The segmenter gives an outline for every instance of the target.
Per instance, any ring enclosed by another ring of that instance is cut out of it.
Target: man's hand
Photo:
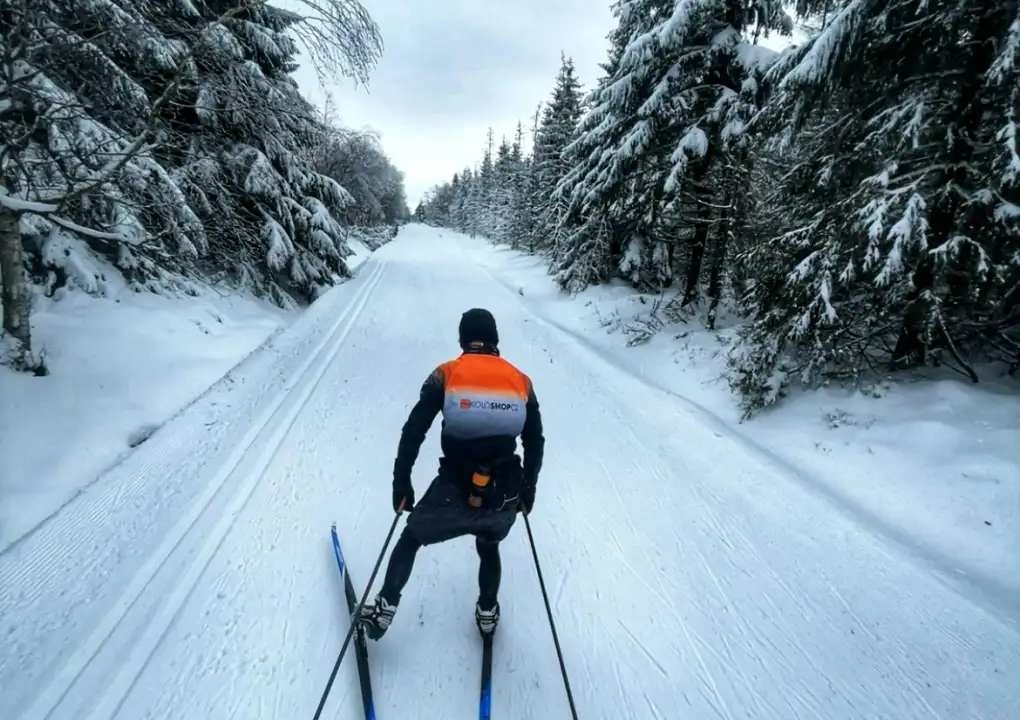
[[[393,487],[393,494],[392,499],[394,512],[408,512],[413,509],[415,501],[415,495],[413,487],[409,481],[400,481],[394,480]],[[403,503],[403,507],[401,509],[401,503]]]
[[[536,490],[535,485],[526,485],[520,493],[519,501],[520,500],[519,506],[521,511],[526,515],[530,514],[535,500]]]

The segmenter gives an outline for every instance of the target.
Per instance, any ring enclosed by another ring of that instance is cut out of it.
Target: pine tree
[[[558,194],[570,195],[570,216],[585,220],[566,244],[573,246],[557,267],[562,285],[575,289],[603,280],[613,265],[638,284],[646,280],[660,285],[670,280],[676,250],[685,254],[686,278],[682,305],[695,301],[713,226],[719,218],[713,216],[720,173],[725,173],[727,155],[742,143],[744,126],[754,112],[757,94],[752,78],[760,59],[742,35],[751,23],[767,30],[788,28],[789,23],[778,2],[760,2],[749,9],[732,0],[633,0],[616,5],[619,21],[607,74],[591,97],[592,109],[581,124],[581,136],[574,146],[580,161],[564,180]]]
[[[499,153],[491,173],[491,143],[470,183],[461,183],[468,231],[547,254],[559,285],[571,293],[618,275],[649,291],[677,286],[665,311],[676,318],[699,312],[710,329],[724,301],[744,317],[730,357],[730,380],[748,414],[773,402],[794,382],[810,385],[834,377],[858,382],[874,372],[923,364],[944,364],[977,381],[976,362],[994,358],[1020,370],[1020,154],[1016,149],[1020,89],[1020,13],[1015,6],[972,0],[952,5],[914,1],[803,0],[791,6],[799,19],[822,18],[819,33],[806,44],[777,55],[754,44],[762,34],[788,31],[792,23],[776,0],[619,0],[603,77],[580,103],[562,88],[577,86],[565,57],[550,101],[535,116],[532,156]],[[512,188],[512,223],[504,221],[507,188]],[[520,167],[523,180],[504,184],[510,167]]]
[[[778,90],[766,113],[772,149],[792,170],[779,185],[781,193],[797,198],[803,210],[784,219],[772,240],[748,259],[762,280],[746,299],[753,319],[734,358],[734,386],[743,394],[749,411],[774,401],[792,380],[811,385],[828,376],[861,378],[883,361],[895,367],[945,360],[976,381],[977,376],[964,356],[980,351],[1015,353],[1020,346],[1009,334],[1015,331],[1020,273],[1015,169],[1016,55],[1020,33],[1015,8],[976,2],[952,5],[909,2],[873,5],[846,4],[815,40],[772,70]]]
[[[135,289],[170,290],[184,277],[229,269],[282,304],[291,304],[290,291],[306,297],[346,274],[342,213],[350,195],[335,182],[311,170],[311,155],[324,130],[290,76],[298,50],[294,37],[302,38],[321,70],[335,70],[364,80],[380,49],[378,30],[355,0],[315,0],[320,16],[313,25],[297,14],[259,3],[159,4],[88,0],[70,5],[48,1],[31,4],[1,0],[0,69],[0,263],[2,267],[5,331],[30,355],[28,271],[50,291],[63,284],[102,292],[101,272],[89,261],[90,253],[104,254],[134,281]],[[399,178],[390,187],[392,205],[402,204]]]
[[[0,0],[0,49],[4,64],[0,68],[0,263],[5,333],[16,342],[15,364],[35,370],[42,366],[32,352],[30,278],[44,284],[48,293],[64,285],[101,293],[103,279],[88,258],[90,249],[115,259],[122,268],[131,268],[136,251],[159,252],[164,242],[170,247],[164,261],[173,270],[181,260],[193,259],[206,244],[204,228],[146,144],[152,133],[154,114],[167,105],[175,88],[172,81],[151,99],[143,88],[117,62],[125,54],[137,54],[149,72],[175,68],[188,51],[188,45],[172,46],[141,13],[98,0],[75,7],[49,2],[29,4]]]
[[[325,288],[351,274],[343,260],[352,253],[346,242],[346,232],[340,221],[354,198],[336,182],[314,170],[313,153],[325,139],[313,107],[301,96],[290,74],[298,49],[288,31],[302,20],[297,14],[267,5],[258,5],[235,14],[197,56],[198,76],[188,90],[191,112],[182,112],[175,118],[174,129],[187,143],[174,147],[167,161],[175,165],[174,176],[192,202],[203,209],[202,220],[217,232],[212,253],[217,264],[229,267],[240,280],[284,306],[293,305],[292,293],[312,300]]]
[[[572,59],[561,53],[561,68],[558,74],[550,103],[545,107],[540,124],[537,128],[534,155],[534,183],[533,188],[536,218],[536,224],[532,246],[547,250],[562,248],[567,239],[569,227],[567,220],[567,201],[562,195],[554,197],[553,193],[570,168],[572,161],[567,149],[575,139],[581,114],[581,86],[576,76]]]

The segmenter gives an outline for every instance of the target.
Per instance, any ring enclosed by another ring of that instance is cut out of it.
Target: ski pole
[[[558,637],[550,604],[540,565],[535,543],[527,513],[522,513],[524,520],[539,582],[549,622],[564,684],[573,720],[578,720],[578,717],[572,694]]]
[[[314,716],[314,720],[319,719],[344,656],[357,627],[360,616],[375,578],[379,570],[390,542],[394,533],[399,519],[403,511],[405,501],[403,499],[398,507],[379,555],[361,598],[353,615],[347,634],[326,685]]]

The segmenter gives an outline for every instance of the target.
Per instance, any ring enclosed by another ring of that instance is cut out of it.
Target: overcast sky
[[[322,89],[312,68],[305,63],[295,74],[305,96],[321,107],[325,89],[334,95],[344,124],[353,127],[369,126],[380,132],[383,145],[394,164],[405,173],[408,201],[412,209],[427,189],[450,178],[453,173],[480,160],[488,127],[492,125],[498,142],[500,135],[512,136],[519,118],[528,129],[536,107],[549,96],[560,64],[560,50],[573,58],[582,82],[587,86],[594,84],[608,47],[606,36],[615,24],[607,0],[516,0],[510,3],[481,0],[361,0],[380,28],[385,48],[368,86],[355,88],[350,80]]]
[[[493,127],[497,144],[502,133],[512,138],[518,119],[528,131],[537,105],[548,98],[560,66],[561,50],[572,58],[585,89],[595,84],[608,49],[607,35],[615,23],[608,0],[516,0],[507,3],[494,0],[361,0],[380,28],[385,48],[368,86],[355,88],[350,80],[323,89],[308,62],[294,74],[307,98],[321,107],[325,90],[334,94],[343,123],[355,128],[369,126],[380,132],[383,146],[394,164],[405,173],[408,202],[413,210],[424,191],[450,178],[453,173],[480,160],[488,127]],[[285,0],[279,5],[295,7]]]

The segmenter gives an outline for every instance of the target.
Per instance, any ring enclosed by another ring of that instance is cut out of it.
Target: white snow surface
[[[0,550],[16,542],[72,498],[100,474],[211,385],[285,323],[288,314],[250,296],[217,294],[211,288],[195,297],[171,298],[113,287],[106,297],[94,297],[81,292],[59,292],[53,299],[37,298],[32,318],[35,346],[44,350],[49,376],[35,377],[0,367]]]
[[[875,423],[815,429],[794,406],[755,429],[730,422],[722,388],[708,389],[697,365],[656,370],[642,363],[669,356],[653,342],[629,350],[579,317],[579,303],[558,299],[534,262],[445,231],[411,225],[366,260],[355,279],[335,288],[22,540],[0,554],[0,717],[25,720],[256,719],[312,717],[347,627],[347,612],[328,536],[334,519],[359,593],[368,577],[390,522],[390,473],[400,429],[430,369],[456,354],[456,324],[469,306],[489,307],[498,318],[503,354],[532,377],[542,406],[548,444],[532,523],[580,719],[1014,719],[1020,716],[1020,633],[1014,593],[993,591],[1015,581],[1017,463],[1005,436],[1017,430],[994,396],[948,386],[928,387],[878,400],[847,398],[851,416],[873,407]],[[369,649],[379,719],[477,717],[480,645],[473,622],[477,561],[470,538],[422,549],[391,630]],[[493,717],[521,719],[570,717],[523,523],[519,522],[503,545],[502,621],[494,646]],[[352,653],[344,661],[323,717],[362,718]],[[415,486],[421,494],[435,471],[439,420],[415,465]],[[980,509],[994,521],[988,532],[943,524]],[[804,437],[827,436],[829,452],[810,456]],[[984,452],[964,444],[963,431],[987,434]],[[969,478],[947,484],[951,469],[970,464]],[[984,565],[971,555],[990,552]]]
[[[0,551],[19,541],[178,412],[293,319],[295,312],[286,312],[252,296],[194,283],[195,296],[171,297],[130,291],[115,268],[91,255],[83,274],[97,273],[104,278],[101,297],[59,289],[52,298],[36,297],[33,318],[34,345],[44,350],[50,376],[34,377],[0,368]],[[362,241],[351,238],[347,265],[355,271],[371,253]]]

